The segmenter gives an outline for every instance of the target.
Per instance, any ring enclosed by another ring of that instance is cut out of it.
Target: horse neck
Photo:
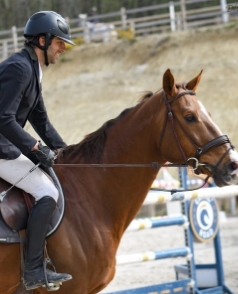
[[[166,108],[161,93],[158,93],[147,99],[129,111],[110,131],[107,139],[107,143],[104,152],[104,159],[106,160],[109,155],[111,160],[122,160],[126,159],[133,163],[147,163],[155,160],[160,161],[162,160],[157,147],[164,124]],[[115,150],[112,152],[109,150]]]
[[[72,194],[79,190],[80,192],[80,202],[88,206],[81,208],[88,211],[88,215],[100,215],[105,217],[99,221],[104,221],[112,232],[119,239],[128,225],[138,212],[156,176],[158,171],[154,170],[152,167],[126,167],[76,168],[63,170],[59,172],[63,181],[63,188],[66,194],[69,195],[69,202],[73,198]],[[108,130],[106,142],[100,162],[107,164],[149,164],[156,161],[162,163],[163,161],[157,149],[159,139],[162,132],[165,115],[165,106],[158,97],[154,96],[132,109],[122,117],[112,126]],[[63,163],[71,163],[65,158]]]
[[[160,155],[157,147],[160,136],[162,132],[165,116],[165,106],[162,99],[159,98],[157,93],[157,96],[152,97],[138,107],[133,109],[111,129],[108,135],[107,141],[102,158],[102,162],[106,163],[133,164],[149,164],[153,162],[163,163],[164,161]],[[114,183],[114,187],[111,192],[112,197],[105,199],[110,202],[111,212],[111,217],[114,218],[114,223],[119,223],[124,230],[135,216],[140,208],[158,172],[151,167],[125,167],[123,168],[115,168],[112,175],[112,170],[108,170],[108,178],[105,182],[106,186],[109,181]],[[122,210],[124,217],[122,219]]]

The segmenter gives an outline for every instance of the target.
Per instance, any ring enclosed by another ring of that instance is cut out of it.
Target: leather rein
[[[167,111],[167,115],[165,117],[159,144],[159,151],[161,147],[164,136],[166,127],[168,119],[174,138],[182,156],[185,163],[169,163],[161,164],[157,162],[153,162],[148,164],[88,164],[62,164],[58,163],[54,164],[56,166],[73,167],[100,168],[105,167],[109,168],[120,167],[146,167],[152,168],[156,171],[162,167],[188,167],[190,161],[194,161],[193,164],[193,168],[189,168],[192,170],[198,175],[202,173],[200,166],[204,166],[204,167],[208,164],[199,162],[199,157],[203,154],[211,149],[221,145],[229,143],[231,147],[226,151],[217,163],[214,168],[212,174],[214,174],[222,161],[229,152],[230,150],[234,148],[229,139],[227,135],[222,135],[206,143],[204,146],[200,147],[194,142],[180,122],[172,111],[171,107],[171,103],[181,97],[185,95],[196,95],[195,91],[187,90],[180,93],[170,99],[168,99],[166,94],[163,90],[163,96]],[[186,136],[195,147],[196,151],[194,157],[187,158],[181,145],[174,127],[175,120],[183,131]],[[205,179],[203,184],[197,188],[192,189],[178,190],[180,191],[190,191],[199,189],[203,187],[207,182],[210,176],[207,176]],[[169,192],[176,192],[177,190],[169,190],[165,189],[151,188],[151,190],[165,191]],[[61,150],[60,148],[56,157],[57,157]]]

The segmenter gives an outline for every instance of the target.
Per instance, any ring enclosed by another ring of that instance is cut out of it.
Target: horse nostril
[[[238,169],[238,162],[233,162],[229,165],[231,166],[231,170],[234,171]]]

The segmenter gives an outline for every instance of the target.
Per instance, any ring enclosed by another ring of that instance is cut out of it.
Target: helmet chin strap
[[[39,40],[40,36],[35,37],[35,36],[31,39],[28,40],[31,42],[44,52],[45,64],[47,67],[49,64],[47,52],[48,49],[51,44],[52,40],[52,36],[53,37],[50,33],[47,33],[43,36],[45,36],[45,42],[44,46],[42,46],[39,44]]]
[[[45,61],[45,65],[47,66],[49,65],[47,51],[49,46],[50,46],[52,38],[51,40],[51,36],[53,36],[49,33],[46,33],[45,38],[45,45],[43,47]]]

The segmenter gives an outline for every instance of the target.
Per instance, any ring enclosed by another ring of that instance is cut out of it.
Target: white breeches
[[[51,196],[57,203],[58,197],[58,191],[55,186],[45,173],[39,168],[37,168],[15,186],[32,195],[38,202],[42,197],[47,196]],[[25,156],[22,153],[17,159],[11,160],[0,159],[0,177],[11,184],[14,184],[28,172],[34,167],[34,163]]]

